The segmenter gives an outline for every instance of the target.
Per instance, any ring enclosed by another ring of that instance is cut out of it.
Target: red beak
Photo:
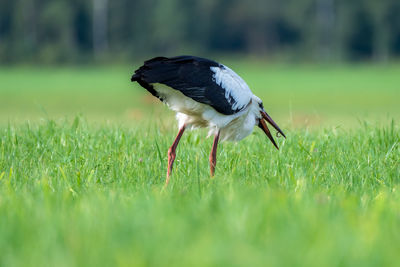
[[[283,132],[279,127],[265,111],[261,111],[262,118],[259,121],[259,125],[258,125],[264,132],[276,148],[279,149],[275,141],[272,136],[270,131],[264,119],[276,129],[282,136],[286,138],[285,134]]]

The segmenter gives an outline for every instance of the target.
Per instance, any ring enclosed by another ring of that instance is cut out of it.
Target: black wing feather
[[[213,81],[214,72],[209,67],[223,67],[219,63],[207,59],[190,56],[181,56],[171,58],[161,57],[157,57],[144,62],[144,65],[139,68],[132,77],[130,81],[136,81],[156,97],[160,98],[157,92],[151,84],[156,83],[163,84],[180,91],[186,96],[198,102],[210,105],[219,112],[226,115],[231,115],[241,110],[231,108],[235,101],[233,98],[227,99],[225,96],[225,89],[220,86]]]

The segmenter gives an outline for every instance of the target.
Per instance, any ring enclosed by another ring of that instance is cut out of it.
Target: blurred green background
[[[68,118],[80,114],[92,121],[114,121],[130,123],[148,119],[149,115],[173,122],[173,113],[165,113],[166,109],[138,86],[130,83],[130,75],[145,59],[156,56],[169,56],[189,54],[212,58],[230,66],[247,81],[254,93],[263,99],[269,112],[286,127],[333,125],[354,126],[360,120],[386,121],[399,118],[400,66],[397,62],[400,52],[400,2],[393,0],[376,1],[370,0],[343,1],[337,0],[288,0],[280,1],[266,0],[234,1],[152,0],[119,1],[99,0],[20,0],[0,2],[0,122],[35,120],[42,118]]]
[[[211,0],[121,0],[117,1],[103,0],[26,0],[4,1],[0,1],[0,60],[4,63],[26,62],[57,63],[86,63],[96,61],[130,62],[135,59],[142,59],[160,54],[166,55],[185,54],[214,55],[236,55],[271,58],[288,61],[359,60],[387,61],[400,55],[400,2],[396,0],[354,0],[350,1],[340,0],[221,0],[217,1]]]
[[[227,60],[223,63],[228,63],[247,81],[254,93],[263,99],[267,110],[273,118],[286,128],[336,126],[351,127],[360,125],[359,121],[381,122],[385,124],[392,119],[400,118],[399,92],[400,78],[400,65],[276,65],[271,65],[248,60],[232,61]],[[1,88],[0,99],[0,124],[6,124],[11,121],[21,123],[27,120],[34,121],[41,119],[70,119],[79,114],[84,116],[90,122],[100,123],[107,122],[125,123],[135,126],[149,119],[156,119],[155,125],[166,124],[168,128],[175,129],[174,113],[138,85],[133,85],[129,80],[133,67],[128,65],[109,66],[41,67],[0,67]]]
[[[400,227],[400,152],[399,148],[400,90],[400,0],[116,0],[0,0],[0,266],[266,266],[397,266],[399,261]],[[287,139],[279,138],[280,151],[276,151],[259,129],[238,144],[226,142],[219,146],[216,178],[211,180],[208,174],[208,157],[212,139],[206,139],[206,131],[186,132],[179,147],[170,187],[163,189],[167,159],[167,151],[176,133],[174,113],[138,85],[130,82],[131,75],[146,59],[157,56],[173,56],[190,54],[214,59],[230,67],[246,80],[253,92],[263,100],[265,108],[287,135]]]

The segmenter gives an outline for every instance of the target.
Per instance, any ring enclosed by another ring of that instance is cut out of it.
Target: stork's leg
[[[215,135],[212,148],[209,159],[210,163],[210,175],[213,176],[214,176],[216,163],[216,157],[218,142],[220,134],[220,131],[217,131],[219,132]]]
[[[168,151],[168,165],[166,181],[166,185],[168,185],[173,165],[176,155],[176,149],[181,137],[182,136],[185,129],[185,124],[179,131],[177,136],[176,137],[174,142]]]

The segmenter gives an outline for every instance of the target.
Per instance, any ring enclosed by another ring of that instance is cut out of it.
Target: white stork
[[[201,127],[209,128],[209,135],[215,135],[209,159],[211,177],[215,173],[217,144],[219,139],[226,140],[238,141],[246,137],[252,132],[255,125],[259,126],[265,133],[277,149],[279,149],[271,134],[264,119],[274,127],[281,135],[285,137],[283,132],[265,111],[261,99],[254,95],[244,80],[229,68],[212,60],[191,56],[180,56],[171,58],[157,57],[144,62],[144,65],[137,69],[131,78],[132,82],[136,81],[153,95],[168,105],[170,109],[174,110],[179,124],[179,131],[177,137],[168,151],[168,164],[166,182],[168,184],[172,168],[176,155],[176,148],[185,129],[191,129]]]

